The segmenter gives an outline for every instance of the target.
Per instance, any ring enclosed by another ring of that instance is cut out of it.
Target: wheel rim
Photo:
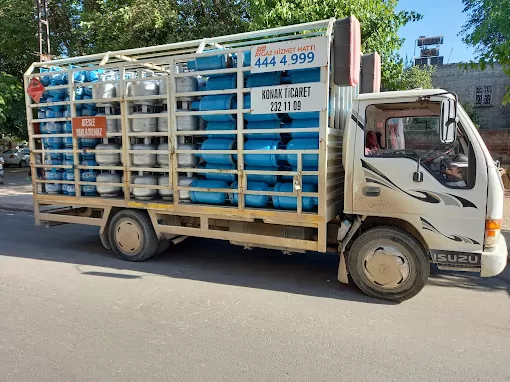
[[[125,218],[118,222],[116,227],[115,234],[115,239],[117,246],[123,253],[127,255],[131,255],[137,253],[142,246],[143,242],[143,234],[141,229],[135,221],[131,219]]]
[[[409,279],[410,273],[410,262],[406,254],[393,245],[377,245],[369,248],[365,253],[363,257],[363,270],[366,277],[377,287],[385,289],[396,289],[402,286]]]

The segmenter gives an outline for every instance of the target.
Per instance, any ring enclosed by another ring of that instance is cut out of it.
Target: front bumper
[[[482,252],[481,262],[481,266],[480,277],[490,277],[495,276],[501,273],[505,268],[507,264],[508,250],[506,241],[503,235],[501,234],[497,245],[492,252],[486,251]]]

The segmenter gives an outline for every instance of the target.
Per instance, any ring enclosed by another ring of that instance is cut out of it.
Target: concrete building
[[[441,88],[455,92],[458,96],[461,103],[464,105],[468,104],[472,106],[478,118],[478,122],[481,129],[510,129],[510,103],[503,107],[502,103],[503,97],[510,85],[510,78],[502,70],[501,66],[487,67],[484,71],[471,69],[464,69],[458,64],[450,64],[436,67],[436,71],[433,76],[432,80],[435,87]]]

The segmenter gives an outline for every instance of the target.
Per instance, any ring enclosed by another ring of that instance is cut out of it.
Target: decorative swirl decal
[[[461,197],[451,194],[441,193],[422,190],[410,190],[408,191],[404,190],[398,186],[387,177],[374,167],[362,159],[361,160],[362,166],[365,176],[365,181],[382,185],[395,191],[400,191],[413,198],[421,201],[433,204],[438,204],[442,202],[448,206],[452,206],[468,208],[478,208],[473,203]]]
[[[444,237],[457,242],[461,242],[471,244],[479,245],[480,243],[475,240],[470,238],[452,234],[453,235],[447,235],[442,233],[429,222],[425,219],[422,217],[420,217],[423,229],[442,235]]]

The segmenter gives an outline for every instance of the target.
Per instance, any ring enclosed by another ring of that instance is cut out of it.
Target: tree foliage
[[[25,113],[23,88],[18,78],[0,71],[0,133],[15,137],[24,138],[26,129],[25,126]]]
[[[432,81],[432,76],[435,71],[435,67],[431,66],[426,66],[422,67],[416,66],[409,66],[403,70],[401,76],[398,77],[395,82],[395,90],[410,90],[420,88],[426,89],[430,89],[434,88]]]
[[[376,51],[381,55],[382,63],[382,83],[384,88],[388,90],[398,90],[398,81],[404,67],[404,61],[397,53],[404,41],[397,35],[398,29],[409,22],[418,20],[423,17],[416,12],[396,11],[397,0],[346,0],[342,1],[334,0],[251,0],[250,14],[252,18],[251,29],[258,29],[275,27],[331,18],[344,18],[354,14],[360,20],[362,48],[363,52],[368,53]]]
[[[500,63],[505,73],[510,76],[510,0],[463,0],[464,8],[464,12],[468,14],[468,19],[461,32],[464,36],[463,41],[469,45],[474,46],[478,54],[477,58],[479,62],[478,66],[483,70],[488,65],[495,63]],[[504,99],[504,104],[510,103],[510,88]]]

